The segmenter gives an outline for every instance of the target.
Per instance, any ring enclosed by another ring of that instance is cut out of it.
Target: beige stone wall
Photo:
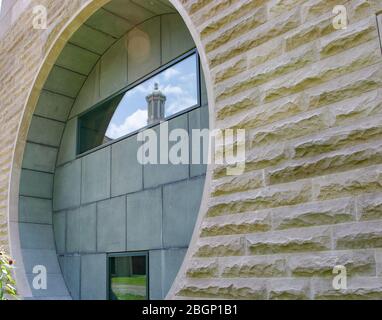
[[[332,9],[339,1],[292,1],[272,0],[268,1],[188,1],[186,5],[198,27],[208,58],[214,83],[216,128],[245,128],[247,132],[247,161],[245,175],[229,177],[223,167],[215,167],[205,210],[205,218],[201,219],[190,251],[170,297],[187,298],[315,299],[328,298],[382,298],[382,250],[382,222],[381,137],[379,133],[382,121],[382,57],[376,23],[376,14],[382,7],[381,1],[348,0],[345,4],[350,19],[347,30],[334,30]],[[338,292],[332,288],[333,268],[337,265],[345,265],[348,275],[348,290]]]
[[[382,297],[382,250],[382,177],[381,137],[382,109],[382,58],[375,14],[382,10],[382,3],[378,0],[348,0],[345,4],[348,10],[349,24],[347,30],[335,30],[332,25],[334,0],[233,0],[229,1],[195,0],[171,1],[180,9],[208,65],[204,65],[214,119],[211,123],[220,128],[245,128],[247,132],[247,155],[246,172],[239,176],[226,176],[225,167],[211,167],[212,182],[208,183],[198,223],[189,252],[169,298],[260,298],[265,299]],[[10,219],[17,209],[13,201],[17,196],[17,180],[27,131],[39,91],[52,64],[71,33],[95,10],[106,1],[56,0],[16,1],[12,14],[17,19],[2,17],[0,23],[9,26],[0,37],[0,244],[9,248]],[[31,8],[34,4],[45,4],[49,11],[49,30],[33,30]],[[334,265],[345,265],[348,272],[348,291],[335,291],[331,286]]]

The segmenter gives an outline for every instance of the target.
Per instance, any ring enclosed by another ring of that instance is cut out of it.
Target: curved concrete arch
[[[345,2],[349,21],[346,31],[333,28],[333,2],[325,0],[258,1],[246,0],[219,1],[201,0],[171,0],[192,34],[200,54],[206,78],[210,111],[210,127],[238,127],[246,129],[251,140],[247,148],[248,171],[237,177],[228,177],[209,167],[203,202],[189,251],[168,298],[298,299],[381,298],[382,287],[381,262],[382,217],[381,210],[382,187],[381,134],[382,67],[380,45],[381,24],[376,21],[382,10],[381,1],[351,0]],[[12,24],[11,31],[25,35],[31,42],[13,40],[9,32],[0,37],[0,55],[4,56],[6,72],[0,79],[4,108],[0,108],[1,137],[0,141],[2,178],[0,182],[0,244],[8,245],[23,269],[19,258],[18,229],[13,222],[17,217],[18,183],[26,136],[37,99],[50,69],[70,36],[87,18],[107,1],[76,1],[40,0],[60,13],[50,30],[38,33],[30,30],[30,17],[22,5],[26,1],[16,0],[18,7],[8,17]],[[347,266],[349,273],[348,290],[334,291],[330,274],[335,263]],[[28,295],[25,277],[20,271],[16,276],[22,293]],[[18,54],[20,58],[17,62],[12,58]],[[17,26],[12,19],[19,19]]]
[[[19,189],[19,184],[22,160],[26,143],[28,130],[41,90],[42,90],[50,72],[54,66],[57,59],[72,35],[80,28],[82,23],[110,1],[89,1],[87,4],[83,5],[65,26],[55,40],[52,40],[51,46],[42,63],[39,71],[37,75],[27,103],[25,108],[23,117],[19,129],[18,140],[16,144],[12,169],[12,174],[10,182],[10,187],[13,191],[9,199],[9,221],[13,221],[13,225],[10,229],[10,246],[11,252],[18,262],[18,268],[16,273],[16,277],[20,294],[26,298],[38,298],[33,295],[30,285],[24,270],[23,255],[21,254],[20,241],[20,236],[22,236],[17,224],[18,218],[18,199]],[[54,289],[66,293],[57,295],[53,292],[47,294],[52,298],[66,298],[70,296],[66,289],[61,290],[56,286],[60,286],[64,283],[60,276]],[[180,9],[182,9],[176,1],[170,1]],[[206,61],[205,55],[201,55],[201,60]],[[183,8],[183,15],[187,15],[186,14]],[[200,39],[199,41],[199,47],[201,47]],[[207,67],[202,63],[204,69]],[[197,33],[194,30],[193,36]],[[154,16],[147,19],[148,20],[156,16]],[[110,44],[110,47],[114,44]]]

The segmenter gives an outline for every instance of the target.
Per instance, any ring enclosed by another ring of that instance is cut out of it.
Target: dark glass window
[[[164,121],[168,118],[189,108],[199,106],[200,102],[199,68],[198,57],[195,51],[194,51],[163,67],[160,71],[103,103],[92,110],[79,117],[78,153],[82,153],[101,145],[113,141],[151,125]]]
[[[124,256],[115,256],[109,257],[109,300],[148,300],[148,267],[147,254],[139,253],[141,254],[135,254]]]

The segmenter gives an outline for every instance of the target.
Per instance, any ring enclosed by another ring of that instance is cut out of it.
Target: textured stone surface
[[[331,249],[331,234],[329,228],[323,227],[323,228],[296,229],[292,233],[286,232],[274,232],[263,234],[250,235],[246,237],[248,249],[252,254],[268,254],[272,253],[295,252],[318,251]]]
[[[239,299],[265,299],[266,297],[265,281],[252,281],[249,283],[246,279],[234,280],[231,281],[227,280],[207,280],[199,279],[197,280],[190,280],[179,290],[178,295],[190,298],[192,297],[209,298]]]
[[[201,235],[204,236],[231,235],[229,234],[244,234],[258,232],[267,231],[271,229],[271,221],[269,212],[263,212],[265,213],[239,214],[231,216],[221,216],[210,218],[205,220],[202,226]]]
[[[382,224],[380,221],[376,222],[362,222],[343,225],[337,226],[334,230],[334,235],[336,247],[339,249],[346,248],[346,249],[369,248],[378,248],[382,247]]]
[[[225,261],[225,265],[222,271],[222,276],[227,278],[246,277],[250,278],[253,277],[278,277],[287,276],[286,261],[284,257],[280,256],[258,256],[260,257],[255,257],[229,258]]]
[[[293,276],[309,277],[316,276],[324,276],[333,277],[333,268],[338,265],[345,266],[348,276],[353,276],[361,274],[374,276],[376,264],[373,251],[338,251],[336,252],[330,252],[310,254],[290,257],[288,260],[288,268]]]
[[[286,205],[291,205],[306,201],[311,197],[311,184],[306,182],[299,184],[282,185],[275,187],[269,187],[253,191],[246,191],[240,194],[228,195],[230,196],[214,198],[210,202],[210,208],[208,212],[208,216],[215,216],[234,213],[251,211],[271,207],[276,207]]]
[[[335,290],[332,285],[332,280],[316,280],[313,285],[314,289],[314,299],[327,300],[327,299],[352,300],[380,300],[382,296],[382,283],[379,278],[371,277],[359,277],[348,280],[347,289]]]
[[[310,298],[310,281],[305,279],[272,279],[269,284],[269,294],[268,298],[274,300],[306,300]]]
[[[246,174],[241,177],[225,177],[225,166],[215,168],[213,187],[207,197],[202,226],[208,230],[207,234],[199,230],[195,236],[195,243],[169,297],[272,299],[381,299],[382,293],[380,248],[382,244],[380,151],[381,147],[381,55],[374,15],[382,10],[381,1],[349,0],[344,3],[348,10],[349,24],[347,30],[335,30],[332,26],[334,0],[244,1],[181,0],[173,2],[183,7],[196,36],[201,38],[200,48],[207,54],[208,65],[203,66],[212,78],[210,98],[216,97],[214,113],[219,127],[247,128],[249,139]],[[8,211],[13,210],[9,206],[11,169],[21,167],[22,151],[34,106],[27,98],[36,75],[50,46],[65,24],[85,1],[70,1],[43,0],[55,14],[51,21],[53,25],[46,31],[38,32],[26,26],[31,24],[30,8],[12,13],[18,22],[0,29],[1,85],[0,138],[0,245],[8,246]],[[38,114],[58,121],[40,121],[43,125],[32,125],[33,142],[57,147],[69,105],[72,98],[57,100],[56,113],[37,107]],[[84,280],[81,285],[82,298],[105,298],[106,287],[97,280],[105,277],[105,256],[86,256],[81,258]],[[91,33],[97,34],[92,50],[101,55],[112,42],[112,38],[85,27],[76,34],[73,43],[79,43]],[[349,269],[348,290],[333,290],[330,268],[337,263],[345,264]],[[61,71],[63,78],[73,79],[71,86],[62,89],[60,81],[50,87],[72,96],[83,79]],[[39,80],[31,94],[36,100],[45,81]],[[90,98],[93,104],[98,88],[93,88]],[[94,69],[93,76],[99,78],[99,67]],[[98,270],[85,268],[94,265],[103,266]],[[53,215],[64,220],[65,212]],[[55,295],[66,295],[63,291],[53,290]],[[18,132],[22,114],[26,116]],[[76,202],[79,193],[71,191]],[[270,223],[260,218],[269,215]],[[34,190],[32,195],[42,195]]]

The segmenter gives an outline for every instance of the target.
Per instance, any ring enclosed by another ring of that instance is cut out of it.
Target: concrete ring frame
[[[18,217],[18,206],[19,184],[21,169],[21,165],[25,148],[28,129],[42,88],[53,65],[67,42],[75,31],[94,13],[103,6],[113,0],[92,0],[86,2],[66,24],[62,27],[61,31],[54,39],[44,59],[35,78],[33,87],[31,88],[27,102],[24,108],[22,119],[18,129],[17,140],[13,156],[9,189],[11,191],[8,202],[9,212],[8,221],[17,221]],[[209,105],[208,105],[210,117],[210,128],[213,128],[213,123],[212,110],[214,110],[213,89],[206,55],[198,33],[183,6],[177,0],[168,0],[176,9],[184,21],[191,34],[199,53],[202,68],[204,73]],[[13,228],[9,227],[10,250],[12,255],[18,262],[18,267],[15,275],[19,293],[23,296],[31,296],[30,288],[26,278],[20,246],[19,232],[17,227]],[[208,166],[206,176],[200,211],[195,225],[193,235],[189,247],[190,249],[197,240],[198,231],[203,218],[208,198],[209,183],[212,174],[210,166]],[[182,272],[185,270],[185,266],[191,251],[189,248],[174,283],[180,281]],[[174,290],[170,289],[167,297],[172,299]]]
[[[382,293],[382,0],[348,0],[338,7],[336,1],[320,0],[215,0],[169,0],[176,9],[188,28],[199,52],[207,89],[210,128],[244,128],[249,141],[245,174],[232,178],[212,165],[208,166],[200,210],[188,251],[167,298],[172,299],[193,298],[262,299],[382,299]],[[19,268],[16,274],[20,295],[26,297],[30,294],[22,259],[18,220],[19,181],[29,126],[41,91],[50,71],[61,51],[74,32],[94,13],[110,0],[80,0],[63,2],[58,0],[39,0],[59,12],[50,29],[40,33],[29,30],[30,16],[25,3],[39,2],[16,0],[22,19],[5,33],[0,29],[0,64],[6,70],[0,76],[0,90],[3,94],[0,100],[1,147],[0,212],[0,243],[10,250]],[[335,290],[332,280],[335,265],[345,266],[350,276],[347,289]],[[12,11],[0,25],[11,26],[15,19]],[[344,28],[337,24],[339,16],[335,12],[347,22]]]

